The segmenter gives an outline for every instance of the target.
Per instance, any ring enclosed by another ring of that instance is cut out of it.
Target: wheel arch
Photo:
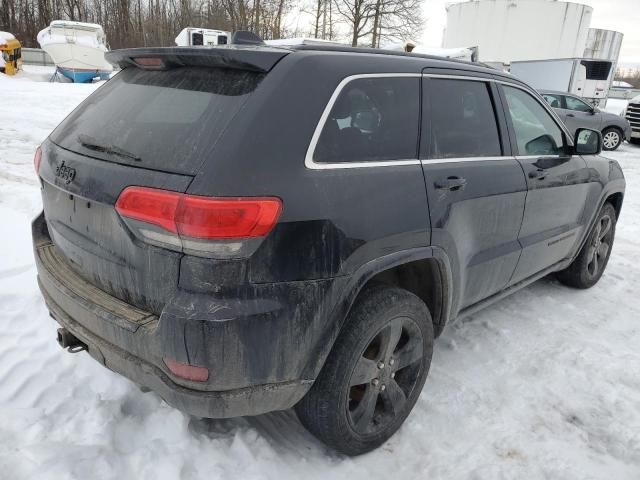
[[[306,366],[303,370],[303,378],[315,379],[322,369],[338,337],[342,332],[352,308],[360,295],[370,286],[381,283],[407,289],[426,302],[431,314],[436,338],[441,333],[451,316],[453,292],[451,264],[445,252],[437,247],[421,247],[393,253],[380,257],[365,264],[358,268],[345,283],[334,284],[335,291],[329,294],[333,306],[324,323],[325,332],[320,335],[315,347],[309,354]],[[425,279],[429,282],[437,282],[437,285],[430,285],[426,291],[422,291],[419,287]],[[318,315],[324,315],[321,310]]]
[[[622,206],[624,196],[624,192],[615,192],[609,194],[605,199],[605,203],[611,203],[614,208],[616,212],[616,218],[619,218]]]
[[[625,183],[624,179],[610,180],[608,187],[602,194],[596,208],[591,215],[590,219],[580,241],[577,245],[576,250],[571,257],[567,265],[571,263],[579,254],[588,238],[589,234],[594,227],[598,214],[606,203],[611,203],[616,211],[616,219],[619,217],[622,206],[625,190]]]
[[[440,334],[449,319],[451,307],[452,293],[452,279],[450,263],[445,253],[439,249],[430,247],[402,251],[381,257],[362,266],[354,275],[349,293],[348,307],[340,315],[339,323],[341,331],[354,304],[367,287],[378,284],[382,284],[402,288],[413,293],[425,302],[431,313],[436,337]]]

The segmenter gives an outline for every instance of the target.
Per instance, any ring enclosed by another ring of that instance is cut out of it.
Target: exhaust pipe
[[[76,337],[70,332],[65,328],[57,328],[57,341],[60,346],[64,349],[71,353],[77,353],[88,349],[87,345]]]

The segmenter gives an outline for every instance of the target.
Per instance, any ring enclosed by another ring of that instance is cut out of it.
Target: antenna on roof
[[[234,31],[231,36],[231,44],[242,45],[264,45],[264,42],[259,36],[252,32],[248,31]]]

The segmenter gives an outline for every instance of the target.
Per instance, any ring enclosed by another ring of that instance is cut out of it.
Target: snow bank
[[[599,285],[587,291],[571,290],[547,278],[477,314],[448,327],[436,344],[430,376],[413,413],[397,435],[376,451],[353,460],[333,454],[303,430],[291,412],[280,412],[253,418],[206,420],[188,417],[168,406],[153,393],[143,394],[130,382],[102,367],[85,353],[70,355],[55,344],[55,328],[37,288],[28,224],[40,209],[40,192],[32,167],[33,150],[56,124],[96,86],[92,85],[55,84],[0,77],[0,89],[10,85],[12,94],[3,99],[0,133],[0,399],[0,471],[13,480],[122,479],[344,480],[435,479],[447,480],[548,479],[577,480],[637,480],[640,476],[640,301],[640,148],[628,145],[609,155],[621,161],[629,186],[610,263]]]

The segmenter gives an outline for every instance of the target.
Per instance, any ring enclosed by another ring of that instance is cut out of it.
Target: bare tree
[[[424,22],[421,12],[421,4],[420,0],[376,0],[373,15],[374,18],[373,23],[371,46],[379,48],[382,40],[405,40],[416,37],[422,29]]]
[[[27,47],[37,47],[36,34],[53,20],[73,20],[97,23],[103,26],[111,48],[143,46],[166,46],[174,44],[174,39],[178,32],[188,26],[233,30],[251,30],[265,38],[278,38],[283,35],[283,20],[290,6],[290,0],[0,0],[0,30],[10,31]]]
[[[338,15],[349,27],[351,34],[351,46],[357,46],[361,38],[366,37],[372,33],[372,28],[371,23],[375,6],[375,0],[334,0],[336,9]]]

